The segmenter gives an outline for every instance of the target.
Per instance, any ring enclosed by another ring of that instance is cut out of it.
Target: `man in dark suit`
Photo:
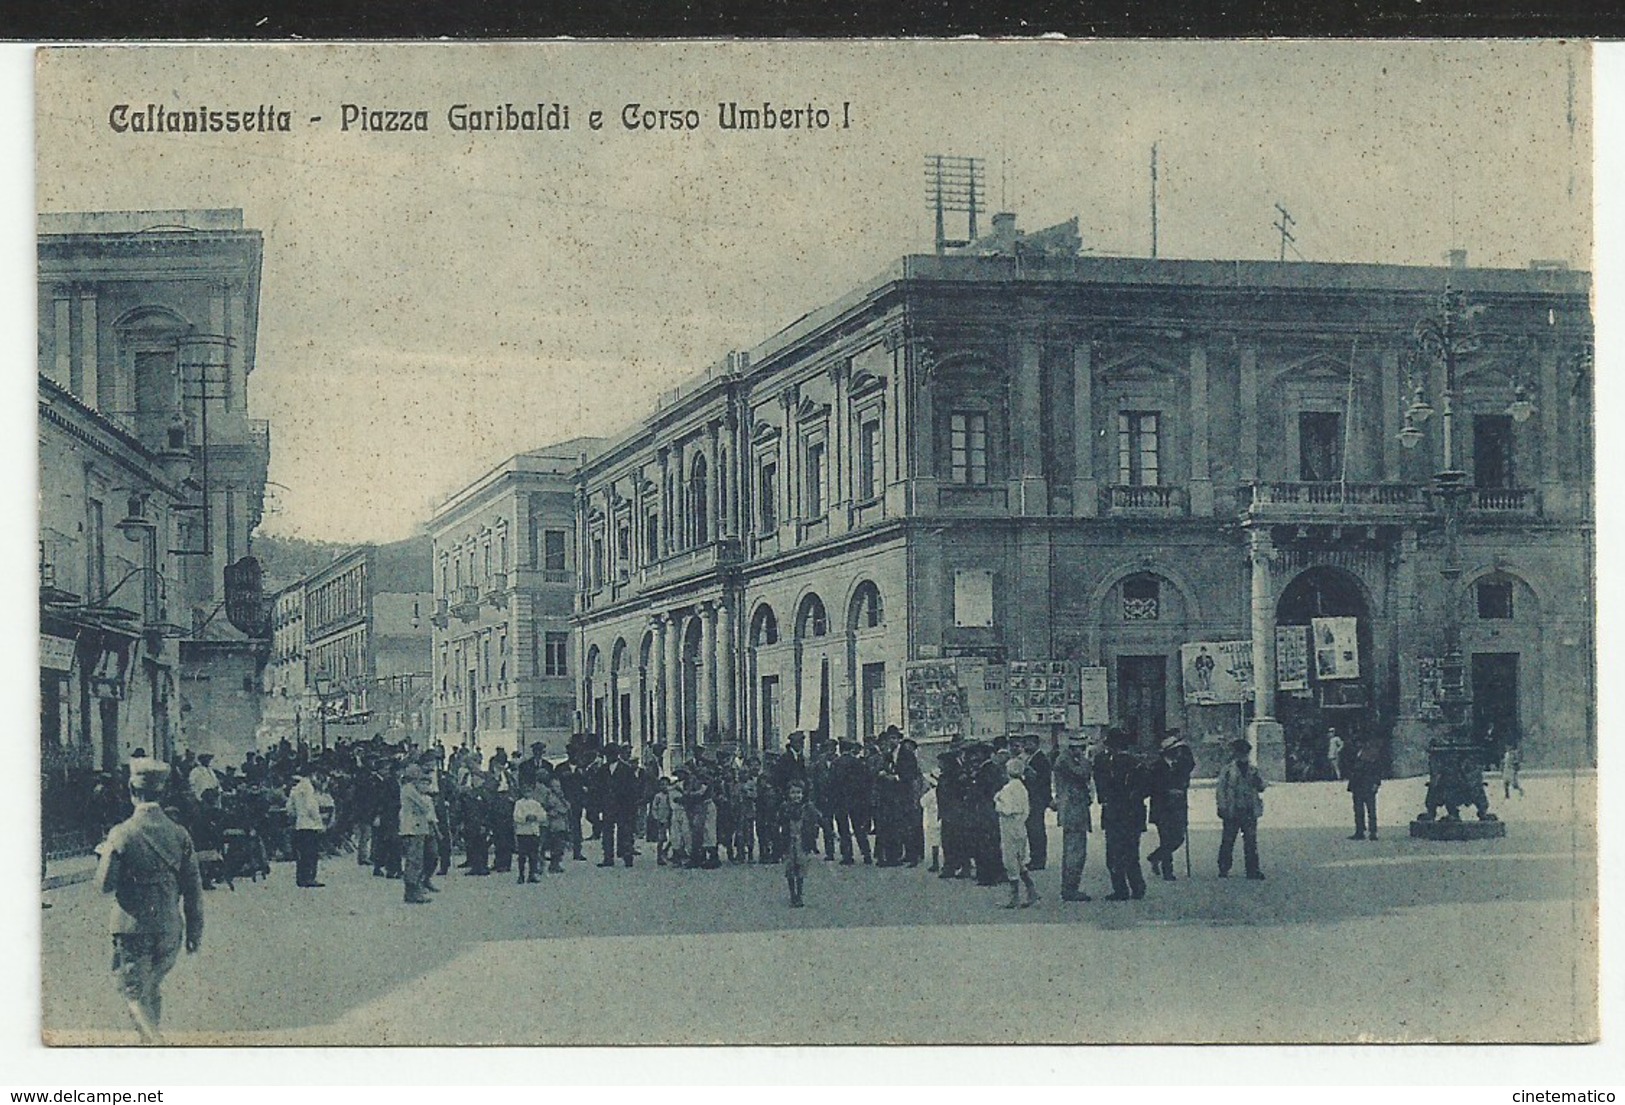
[[[638,770],[627,757],[627,747],[615,745],[606,748],[607,762],[603,770],[601,785],[603,861],[597,866],[613,868],[616,855],[630,868],[634,865],[634,836],[637,813],[642,799],[642,778]]]
[[[584,860],[581,821],[586,800],[587,781],[585,771],[579,762],[580,750],[572,746],[565,761],[558,765],[555,775],[563,795],[569,806],[567,833],[574,860]]]
[[[1051,762],[1041,748],[1037,735],[1027,735],[1024,740],[1027,756],[1026,766],[1023,776],[1029,799],[1029,813],[1026,824],[1030,858],[1029,869],[1033,871],[1044,870],[1047,864],[1047,833],[1046,816],[1053,800],[1053,784]]]
[[[856,754],[856,746],[849,742],[841,742],[839,753],[831,769],[832,813],[839,838],[842,865],[854,865],[853,840],[855,835],[865,866],[873,863],[867,834],[868,804],[871,783],[864,765]]]
[[[1187,743],[1174,731],[1162,742],[1160,759],[1152,766],[1150,783],[1151,797],[1150,819],[1158,828],[1159,846],[1147,857],[1154,871],[1167,881],[1174,881],[1173,855],[1185,842],[1188,824],[1188,789],[1195,766],[1194,756]]]
[[[1097,795],[1101,804],[1101,822],[1106,844],[1106,865],[1114,888],[1107,900],[1118,901],[1144,898],[1145,886],[1140,859],[1140,840],[1146,826],[1145,800],[1149,789],[1148,771],[1131,749],[1129,733],[1116,727],[1108,730],[1105,749],[1097,758],[1093,772]]]
[[[112,828],[101,846],[96,882],[101,891],[116,896],[110,920],[114,975],[143,1043],[161,1044],[161,983],[177,960],[183,945],[189,954],[200,950],[204,922],[201,877],[191,836],[164,814],[159,803],[172,770],[159,760],[139,759],[130,764],[130,790],[135,809],[130,817]]]

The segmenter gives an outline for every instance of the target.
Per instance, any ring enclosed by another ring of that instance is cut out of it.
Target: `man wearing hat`
[[[293,821],[293,848],[296,864],[296,886],[316,889],[325,885],[317,880],[320,840],[326,826],[315,784],[324,774],[320,768],[311,768],[300,774],[288,797],[286,808]]]
[[[429,902],[427,873],[433,837],[438,829],[435,805],[425,789],[425,772],[416,764],[408,764],[401,773],[399,829],[405,903],[422,904]]]
[[[1148,857],[1153,871],[1167,881],[1175,881],[1172,858],[1186,839],[1188,823],[1188,790],[1195,763],[1192,751],[1176,730],[1171,730],[1162,743],[1160,759],[1152,766],[1150,820],[1158,829],[1158,847]]]
[[[1148,771],[1130,748],[1131,738],[1127,731],[1115,727],[1107,731],[1106,750],[1096,759],[1093,774],[1102,808],[1101,819],[1106,848],[1106,864],[1114,890],[1106,899],[1112,901],[1144,898],[1145,886],[1140,860],[1140,840],[1146,826],[1145,799],[1149,789]]]
[[[1064,747],[1057,756],[1052,771],[1054,796],[1057,807],[1062,837],[1061,878],[1061,897],[1063,901],[1091,901],[1090,897],[1079,889],[1087,855],[1088,834],[1091,829],[1091,773],[1085,738],[1082,733],[1068,732]]]
[[[1243,837],[1246,878],[1261,881],[1264,877],[1260,868],[1256,837],[1258,820],[1263,808],[1262,792],[1267,785],[1250,759],[1251,746],[1244,738],[1232,741],[1233,761],[1225,766],[1218,776],[1215,788],[1217,812],[1223,824],[1223,830],[1218,861],[1219,877],[1227,877],[1232,865],[1234,843],[1238,833]]]
[[[204,803],[204,795],[212,789],[219,798],[220,784],[218,777],[212,768],[213,753],[204,752],[197,757],[197,766],[192,768],[187,778],[187,782],[192,795],[200,806]]]
[[[130,764],[130,790],[135,812],[113,828],[99,848],[97,884],[102,892],[115,895],[110,923],[113,945],[113,973],[143,1043],[164,1043],[160,1030],[162,981],[176,961],[182,947],[194,954],[201,945],[204,922],[201,879],[195,849],[189,834],[164,815],[159,802],[170,777],[170,767],[158,760],[138,759]]]

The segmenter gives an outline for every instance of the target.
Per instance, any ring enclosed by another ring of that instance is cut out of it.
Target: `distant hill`
[[[296,582],[313,571],[330,563],[334,557],[354,547],[350,544],[307,540],[300,538],[272,536],[260,534],[253,538],[253,554],[261,564],[267,593],[272,593]]]

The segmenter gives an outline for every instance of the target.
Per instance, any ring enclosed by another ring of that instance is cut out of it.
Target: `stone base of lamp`
[[[1441,818],[1428,820],[1419,818],[1410,822],[1410,837],[1438,841],[1462,841],[1501,838],[1507,835],[1506,823],[1500,820],[1456,819]]]
[[[1253,747],[1254,758],[1260,772],[1267,781],[1274,782],[1284,781],[1286,777],[1286,762],[1284,729],[1281,723],[1272,718],[1262,718],[1250,722],[1247,729],[1247,738]]]

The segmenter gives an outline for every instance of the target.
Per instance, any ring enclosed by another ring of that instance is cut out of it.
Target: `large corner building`
[[[993,233],[955,253],[904,257],[887,272],[681,387],[627,433],[599,448],[578,474],[578,695],[584,725],[607,740],[665,744],[676,759],[711,741],[775,748],[792,728],[845,739],[912,722],[903,687],[907,664],[970,657],[1001,664],[1036,659],[1104,670],[1110,715],[1148,742],[1172,727],[1187,732],[1209,765],[1250,720],[1279,721],[1260,757],[1276,774],[1311,775],[1328,729],[1392,736],[1392,770],[1405,775],[1424,769],[1447,616],[1460,622],[1475,732],[1521,737],[1526,763],[1554,765],[1595,761],[1589,278],[1558,263],[1508,269],[1347,264],[1159,260],[1082,255],[1073,225],[1024,236],[1011,216],[995,216]],[[1457,357],[1453,457],[1469,483],[1456,563],[1444,574],[1442,511],[1432,480],[1443,465],[1443,417],[1407,418],[1444,397],[1441,365],[1415,356],[1417,321],[1436,313],[1447,285],[1465,296],[1473,334]],[[1231,642],[1251,662],[1228,673],[1247,687],[1234,705],[1197,692],[1214,674],[1182,665],[1182,646]],[[1310,644],[1309,627],[1327,621],[1349,636]],[[1277,640],[1302,642],[1309,659],[1277,656]],[[1324,642],[1342,651],[1317,669],[1314,647]]]

